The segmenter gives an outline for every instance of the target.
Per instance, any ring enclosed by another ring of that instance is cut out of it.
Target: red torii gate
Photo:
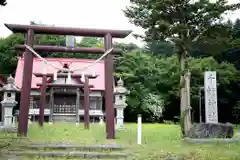
[[[104,49],[96,49],[91,48],[87,49],[86,48],[81,50],[84,53],[99,53],[97,54],[103,53],[108,50],[112,48],[112,38],[124,38],[132,32],[129,30],[113,30],[97,29],[75,28],[58,27],[48,26],[30,25],[8,24],[4,25],[14,33],[26,33],[26,39],[25,44],[35,49],[38,47],[40,47],[38,51],[50,51],[54,52],[55,48],[59,47],[45,46],[46,48],[38,46],[34,46],[34,34],[43,34],[64,35],[85,36],[100,37],[104,37]],[[18,129],[18,136],[27,136],[28,126],[28,117],[30,101],[31,82],[32,78],[33,62],[33,53],[23,45],[22,47],[25,49],[24,62],[23,76],[21,93],[20,106],[20,111]],[[108,54],[105,58],[105,88],[106,122],[106,127],[107,139],[115,139],[114,111],[113,100],[113,67],[113,59],[112,54]],[[64,52],[70,52],[77,53],[75,52],[81,53],[79,48],[60,47],[63,49],[55,49]]]
[[[89,88],[92,88],[93,86],[94,85],[89,85],[89,79],[93,79],[97,78],[97,75],[87,75],[89,74],[84,75],[84,80],[85,78],[84,84],[57,84],[47,83],[47,77],[51,77],[53,80],[54,74],[48,73],[49,74],[35,73],[33,74],[37,77],[42,77],[42,84],[37,84],[37,86],[41,86],[40,106],[39,111],[39,125],[42,126],[43,126],[44,118],[44,110],[46,103],[46,88],[49,87],[56,87],[75,88],[83,88],[84,90],[84,127],[85,129],[89,129],[89,106]],[[68,77],[68,74],[66,73],[59,73],[58,72],[57,77],[66,78]],[[82,75],[80,74],[71,74],[71,77],[74,78],[82,78]]]

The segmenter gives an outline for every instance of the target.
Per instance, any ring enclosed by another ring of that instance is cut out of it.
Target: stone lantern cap
[[[19,92],[20,91],[15,84],[15,82],[13,81],[15,81],[13,77],[10,75],[7,79],[7,84],[6,84],[2,87],[0,91],[6,91]]]
[[[114,89],[114,94],[129,94],[130,92],[123,86],[124,84],[123,80],[121,78],[117,81],[117,85]]]

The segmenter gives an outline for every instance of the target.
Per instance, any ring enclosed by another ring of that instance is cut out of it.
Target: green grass
[[[90,125],[90,130],[83,130],[83,123],[76,127],[75,124],[56,123],[52,125],[46,124],[45,123],[44,128],[39,128],[37,124],[31,124],[29,130],[28,141],[35,142],[53,143],[56,142],[66,142],[78,144],[99,144],[116,143],[121,145],[127,149],[123,152],[134,154],[134,158],[138,160],[144,160],[151,159],[155,160],[160,159],[164,159],[168,157],[182,157],[187,160],[236,160],[240,159],[240,144],[222,144],[216,143],[200,145],[198,144],[189,144],[182,141],[180,133],[180,129],[178,125],[156,124],[144,124],[142,134],[142,145],[137,145],[136,137],[137,135],[137,124],[125,124],[126,130],[116,132],[116,140],[112,141],[105,140],[105,125],[93,124]],[[0,138],[2,139],[6,137],[13,137],[16,135],[10,134],[5,134],[1,133]],[[9,138],[3,141],[8,144]]]

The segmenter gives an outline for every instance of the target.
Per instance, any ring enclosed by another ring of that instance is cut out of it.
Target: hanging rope
[[[53,68],[54,66],[54,68],[59,70],[63,70],[68,71],[64,69],[66,68],[60,68],[56,66],[55,65],[50,63],[45,59],[38,54],[38,53],[34,51],[34,49],[29,46],[25,44],[24,44],[27,49],[29,50],[36,56],[40,59],[47,64],[52,65]]]
[[[74,71],[82,71],[87,69],[91,67],[92,66],[93,66],[100,61],[106,56],[110,53],[112,52],[113,48],[112,48],[108,50],[101,56],[101,57],[96,60],[91,64],[85,67],[79,69],[71,70]]]
[[[35,51],[34,50],[33,48],[25,44],[23,45],[29,50],[36,56],[47,64],[48,64],[55,68],[56,69],[63,71],[70,72],[79,71],[83,71],[91,67],[92,66],[93,66],[100,61],[106,56],[113,51],[113,48],[112,48],[108,50],[99,58],[93,62],[89,65],[85,67],[79,68],[81,69],[76,69],[72,70],[65,68],[60,68],[51,63],[42,57]]]

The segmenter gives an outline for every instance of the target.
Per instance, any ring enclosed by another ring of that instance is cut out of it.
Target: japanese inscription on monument
[[[216,71],[208,71],[204,73],[204,82],[205,100],[205,116],[206,118],[205,122],[208,123],[218,123],[218,116],[217,99],[217,84],[216,75]]]

